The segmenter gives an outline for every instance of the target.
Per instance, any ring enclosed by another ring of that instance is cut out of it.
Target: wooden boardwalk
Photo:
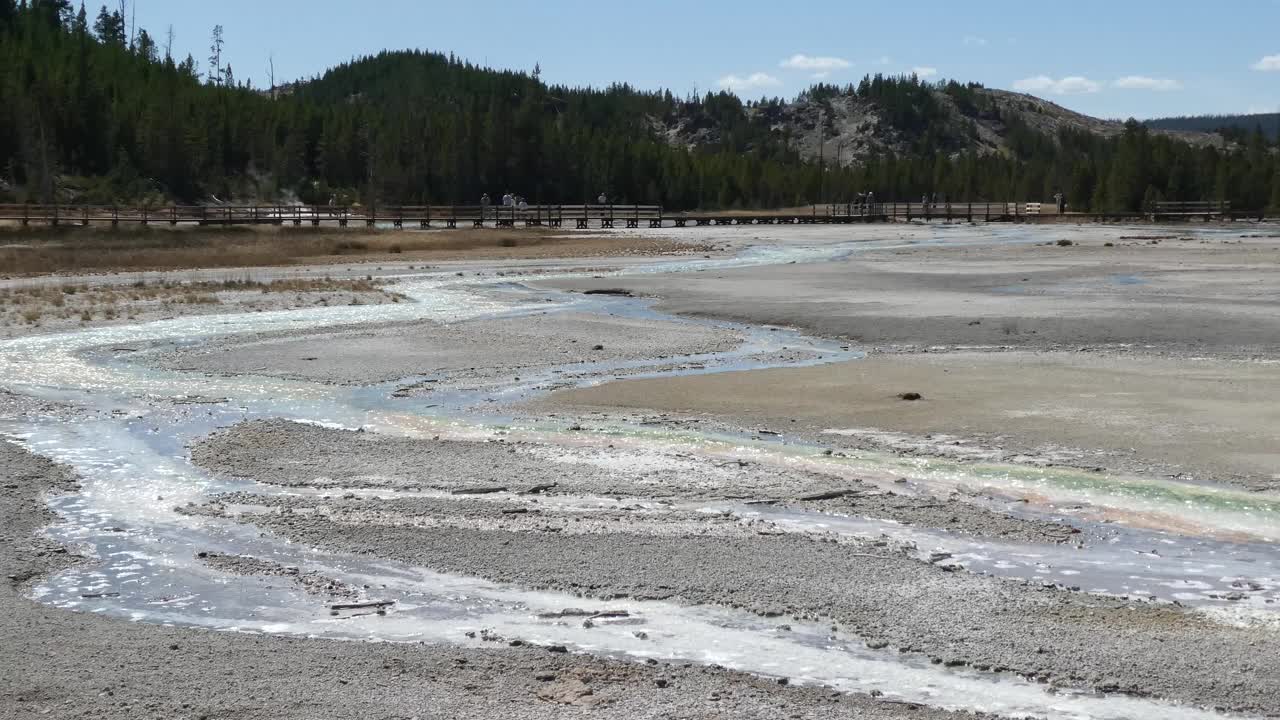
[[[274,205],[160,206],[0,205],[0,222],[47,226],[136,225],[208,226],[284,225],[322,227],[411,228],[505,227],[646,228],[742,225],[788,225],[926,221],[1011,222],[1046,220],[1059,217],[1083,220],[1235,219],[1239,218],[1262,219],[1259,212],[1234,212],[1224,203],[1163,203],[1155,212],[1106,215],[1059,215],[1051,205],[1038,203],[917,203],[879,202],[814,205],[807,209],[786,211],[720,211],[671,213],[656,205],[541,205],[522,208],[473,205],[365,207]]]
[[[1232,216],[1231,203],[1227,201],[1159,201],[1148,209],[1151,221],[1170,220],[1185,220],[1198,219],[1211,220]]]

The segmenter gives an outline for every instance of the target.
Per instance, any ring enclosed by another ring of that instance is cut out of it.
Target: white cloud
[[[1016,81],[1013,85],[1014,89],[1023,92],[1041,92],[1060,95],[1097,93],[1101,88],[1100,84],[1081,76],[1070,76],[1055,80],[1049,76],[1039,75]]]
[[[963,37],[963,44],[966,46],[983,47],[987,45],[989,41],[985,38],[971,35],[967,35]]]
[[[796,54],[780,62],[779,67],[786,69],[825,72],[829,73],[834,70],[849,68],[853,63],[843,58],[823,56],[809,56],[802,54]]]
[[[1013,85],[1013,89],[1024,92],[1041,92],[1049,90],[1053,88],[1055,84],[1054,80],[1048,76],[1040,75],[1016,81]]]
[[[934,67],[922,66],[912,67],[912,73],[922,80],[928,79],[937,75],[938,75],[938,70]]]
[[[744,77],[731,74],[718,79],[719,88],[736,92],[745,91],[780,85],[782,83],[777,78],[762,72],[757,72]]]
[[[830,76],[831,73],[828,71],[824,71],[811,74],[811,79],[820,80],[825,79]]]
[[[892,61],[890,57],[886,55],[879,57],[875,64],[882,65],[889,65]]]
[[[1280,71],[1280,54],[1265,56],[1256,63],[1251,66],[1253,70],[1271,72]]]
[[[1172,91],[1181,89],[1183,85],[1177,80],[1165,78],[1157,78],[1135,75],[1118,78],[1114,83],[1114,87],[1122,89],[1162,91]]]

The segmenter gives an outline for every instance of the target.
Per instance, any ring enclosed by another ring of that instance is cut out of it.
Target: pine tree
[[[118,11],[109,11],[105,5],[101,8],[94,25],[94,32],[98,39],[105,44],[124,47],[126,42],[126,33],[124,19]]]
[[[1272,212],[1280,212],[1280,161],[1274,162],[1275,168],[1271,181],[1271,195],[1269,207]]]
[[[0,0],[0,33],[7,32],[14,25],[17,14],[17,3],[13,0]]]
[[[223,37],[223,28],[220,24],[215,26],[212,32],[210,49],[208,82],[212,85],[222,85],[224,80],[222,62],[222,54],[224,42]]]
[[[866,190],[885,201],[914,199],[936,191],[951,200],[1045,200],[1062,188],[1075,209],[1136,210],[1152,198],[1229,200],[1241,210],[1280,204],[1280,167],[1269,142],[1244,133],[1228,148],[1194,147],[1130,122],[1118,138],[1067,129],[1050,136],[996,105],[977,87],[875,75],[849,86],[814,85],[791,105],[834,117],[841,102],[873,103],[884,132],[902,140],[903,153],[861,158],[847,167],[829,166],[824,174],[795,150],[797,138],[777,129],[789,108],[776,98],[745,102],[730,93],[643,92],[623,84],[600,89],[553,86],[543,81],[540,65],[532,73],[486,70],[449,55],[418,51],[388,52],[348,62],[273,98],[239,85],[223,55],[222,27],[215,27],[206,75],[191,56],[174,64],[171,33],[162,54],[151,34],[138,27],[130,44],[123,10],[100,9],[91,31],[84,7],[73,18],[69,2],[0,0],[0,167],[13,196],[52,197],[59,171],[99,178],[97,200],[122,202],[159,191],[174,200],[192,200],[233,188],[245,193],[262,171],[273,175],[261,192],[296,190],[303,197],[389,203],[475,202],[481,193],[517,192],[537,201],[576,203],[605,192],[621,202],[660,203],[675,209],[788,205],[813,201],[820,191],[837,203]],[[969,149],[978,114],[1003,121],[1008,153],[983,153]],[[670,143],[664,129],[678,125],[702,138],[695,147]]]
[[[72,21],[74,14],[70,0],[30,0],[30,11],[38,22],[50,29],[55,29],[66,26]]]
[[[158,59],[158,50],[155,42],[144,28],[143,29],[138,32],[134,50],[137,55],[149,63],[155,63]]]
[[[178,69],[180,74],[193,80],[197,80],[200,74],[198,64],[189,53],[184,61],[179,65]]]

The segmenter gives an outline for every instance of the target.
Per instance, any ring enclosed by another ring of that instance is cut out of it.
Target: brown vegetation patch
[[[269,266],[359,260],[406,260],[417,257],[441,260],[477,257],[518,258],[564,257],[705,252],[712,248],[663,240],[625,236],[589,236],[542,228],[444,230],[425,232],[349,229],[273,227],[243,228],[100,228],[0,228],[0,275],[30,275],[47,273]]]
[[[205,282],[139,281],[128,285],[48,284],[0,289],[0,328],[51,327],[124,319],[147,319],[155,315],[168,317],[195,312],[198,308],[228,305],[241,312],[295,306],[379,302],[402,302],[404,296],[386,290],[372,278],[338,279],[323,277],[255,281],[247,278]]]

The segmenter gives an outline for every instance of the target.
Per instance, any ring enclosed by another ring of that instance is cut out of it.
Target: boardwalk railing
[[[429,228],[542,226],[556,228],[648,228],[725,225],[780,224],[838,224],[867,222],[956,221],[1012,222],[1041,219],[1058,215],[1055,204],[996,202],[857,202],[817,205],[786,211],[718,211],[669,213],[657,205],[622,204],[540,205],[533,206],[433,205],[372,207],[283,205],[137,206],[38,205],[0,205],[0,222],[47,225],[78,225],[165,224],[175,226],[291,225],[295,226]],[[1164,202],[1155,204],[1141,216],[1135,213],[1103,215],[1073,215],[1078,219],[1187,219],[1201,217],[1209,219],[1259,218],[1259,212],[1233,212],[1229,202]]]
[[[1201,217],[1209,219],[1231,215],[1231,205],[1229,201],[1158,201],[1148,208],[1148,212],[1153,220],[1160,219],[1189,219]]]
[[[24,205],[0,205],[0,221],[52,225],[131,224],[208,225],[335,225],[342,228],[353,225],[431,228],[436,223],[452,229],[460,225],[510,227],[517,225],[560,227],[569,222],[581,229],[593,225],[606,228],[621,227],[638,228],[643,221],[651,227],[661,227],[664,212],[660,206],[639,204],[503,206],[468,205],[367,207],[351,206],[256,205],[176,206]]]
[[[724,211],[668,213],[658,205],[621,204],[543,205],[530,206],[436,205],[372,207],[350,206],[262,205],[158,206],[0,205],[0,220],[30,225],[154,224],[215,226],[256,225],[403,227],[513,227],[517,225],[578,228],[661,228],[666,222],[677,227],[715,225],[773,224],[822,224],[906,220],[1012,221],[1037,214],[1039,203],[936,203],[862,202],[810,206],[807,210],[784,212],[746,212]]]

